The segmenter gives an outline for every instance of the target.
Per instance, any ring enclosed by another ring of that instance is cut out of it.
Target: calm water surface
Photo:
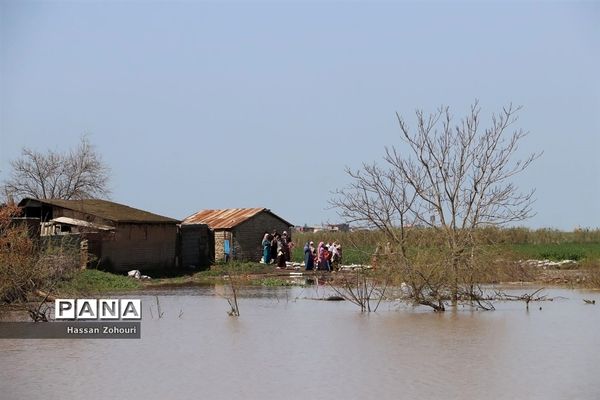
[[[186,288],[175,292],[157,292],[164,316],[158,320],[155,297],[145,294],[143,298],[142,340],[0,340],[0,399],[323,399],[600,399],[600,293],[568,290],[545,290],[546,295],[563,297],[552,302],[534,303],[527,312],[523,303],[500,303],[494,312],[460,310],[437,314],[426,309],[384,304],[376,314],[361,314],[350,302],[324,302],[309,299],[323,296],[323,289],[257,289],[245,291],[240,301],[241,318],[227,317],[228,302],[218,295],[222,288]],[[585,305],[581,298],[596,299],[596,305]]]

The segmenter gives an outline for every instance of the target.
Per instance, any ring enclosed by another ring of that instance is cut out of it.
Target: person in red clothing
[[[318,247],[317,254],[317,266],[318,270],[325,270],[329,271],[330,270],[329,263],[330,254],[326,245],[322,242],[320,242]]]

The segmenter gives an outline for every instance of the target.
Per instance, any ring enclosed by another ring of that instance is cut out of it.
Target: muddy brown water
[[[323,288],[265,288],[244,290],[240,301],[240,318],[227,317],[228,302],[218,295],[223,287],[178,289],[141,295],[143,306],[142,340],[0,340],[0,399],[15,399],[303,399],[600,399],[600,293],[558,289],[545,290],[546,295],[559,298],[552,302],[532,303],[528,312],[522,302],[497,303],[493,313],[463,309],[437,314],[425,308],[414,308],[394,303],[384,303],[377,313],[362,314],[350,302],[326,302],[309,299],[325,295]],[[158,319],[154,294],[158,296],[164,316]],[[585,305],[583,298],[596,300],[596,305]]]

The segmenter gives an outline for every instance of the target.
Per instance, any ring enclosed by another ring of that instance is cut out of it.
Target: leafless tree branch
[[[454,305],[463,297],[485,309],[491,308],[483,302],[474,279],[482,264],[476,250],[480,244],[474,232],[478,229],[489,226],[501,226],[528,218],[533,214],[534,191],[522,193],[512,181],[514,177],[528,168],[542,153],[532,153],[521,159],[517,159],[519,144],[528,134],[515,126],[521,108],[510,104],[491,116],[490,126],[482,130],[480,104],[476,101],[471,107],[466,117],[456,123],[448,107],[441,107],[429,115],[416,110],[416,125],[413,130],[400,115],[396,114],[400,130],[401,146],[386,146],[382,164],[365,164],[358,170],[345,170],[352,182],[347,186],[334,192],[330,203],[344,220],[368,228],[380,230],[385,236],[386,240],[397,248],[395,262],[410,286],[413,298],[417,303],[428,305],[439,311],[444,309],[443,302],[448,293]],[[421,256],[428,252],[432,256]]]
[[[110,171],[86,136],[83,136],[77,148],[64,153],[58,153],[51,150],[43,153],[24,148],[20,157],[11,162],[12,171],[11,175],[4,183],[4,191],[7,197],[29,197],[42,199],[53,198],[67,199],[104,198],[110,194],[108,187]]]

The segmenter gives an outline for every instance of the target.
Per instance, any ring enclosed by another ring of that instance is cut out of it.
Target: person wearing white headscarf
[[[271,245],[270,234],[267,232],[265,232],[263,239],[261,244],[263,249],[263,261],[265,264],[269,264],[271,260]]]

